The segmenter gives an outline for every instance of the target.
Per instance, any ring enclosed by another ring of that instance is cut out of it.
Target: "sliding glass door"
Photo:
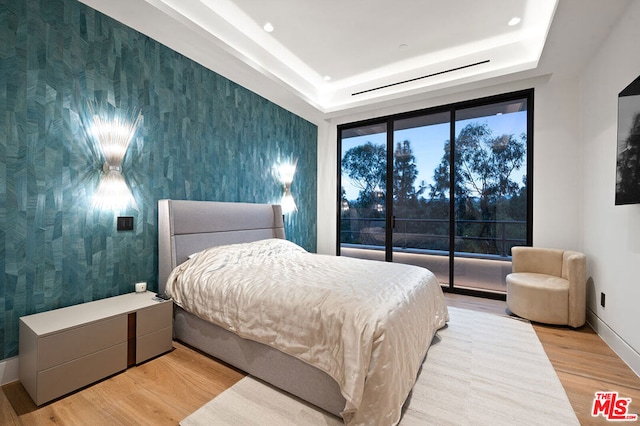
[[[527,191],[528,111],[526,97],[512,100],[459,109],[455,113],[454,173],[453,178],[455,191],[454,200],[454,282],[457,287],[497,291],[505,291],[504,277],[511,271],[510,256],[511,247],[515,245],[527,245],[529,199]]]
[[[448,187],[449,175],[439,176],[442,158],[449,155],[450,113],[446,111],[432,114],[423,114],[413,117],[393,121],[393,165],[392,246],[394,262],[414,264],[430,269],[442,284],[449,284],[450,222],[450,201]],[[436,181],[443,179],[444,186],[439,189]]]
[[[531,174],[532,90],[502,96],[341,126],[339,132],[339,254],[344,255],[419,265],[430,269],[445,287],[501,293],[505,290],[504,278],[511,268],[510,251],[513,245],[528,245],[531,241],[531,188],[528,184]]]
[[[341,140],[341,170],[340,225],[339,240],[343,249],[341,254],[380,260],[389,260],[386,255],[386,225],[387,165],[387,123],[375,123],[343,130]]]

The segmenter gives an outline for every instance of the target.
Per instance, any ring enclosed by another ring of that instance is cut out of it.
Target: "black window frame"
[[[517,100],[526,99],[527,103],[527,182],[526,245],[531,246],[533,237],[533,181],[534,123],[534,88],[526,89],[443,105],[389,115],[343,124],[337,126],[337,155],[336,226],[336,255],[341,255],[341,230],[342,178],[342,136],[344,131],[369,126],[386,125],[387,159],[387,174],[388,178],[393,175],[393,146],[394,122],[418,116],[448,112],[450,113],[450,130],[451,152],[450,164],[454,164],[455,146],[455,129],[456,111],[471,108]],[[452,224],[455,220],[454,203],[451,201],[449,217],[450,223],[450,245],[449,266],[450,284],[443,290],[453,292],[477,295],[495,298],[494,294],[481,290],[456,289],[454,284],[453,275],[454,250],[455,228]],[[385,261],[393,261],[392,236],[393,230],[391,226],[385,226]],[[386,214],[385,221],[387,225],[391,224],[393,217],[393,191],[386,191]],[[451,181],[454,181],[454,170],[451,166]],[[454,199],[452,192],[449,199]]]

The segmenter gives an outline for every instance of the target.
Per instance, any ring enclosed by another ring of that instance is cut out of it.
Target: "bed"
[[[174,319],[175,338],[344,419],[346,425],[369,424],[391,425],[399,422],[402,406],[412,387],[433,336],[449,319],[442,291],[434,276],[425,269],[411,266],[308,253],[285,239],[282,211],[278,205],[202,201],[160,200],[158,206],[159,290],[173,297],[176,304]],[[294,281],[290,287],[284,287],[284,281]]]

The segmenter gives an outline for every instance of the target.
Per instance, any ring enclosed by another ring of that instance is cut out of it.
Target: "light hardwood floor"
[[[617,391],[621,397],[632,399],[629,413],[640,414],[640,379],[588,325],[575,329],[533,323],[533,327],[565,390],[578,419],[582,426],[612,424],[601,416],[595,418],[590,415],[595,394],[599,391]],[[446,294],[448,305],[472,310],[481,311],[502,315],[506,315],[506,302],[451,294]]]
[[[20,383],[15,382],[2,386],[0,393],[0,425],[45,425],[49,424],[68,425],[174,425],[243,377],[242,373],[177,342],[173,342],[174,351],[41,407],[36,407]],[[587,325],[579,330],[534,324],[534,328],[562,383],[582,425],[608,424],[604,418],[590,416],[595,391],[618,391],[621,397],[632,398],[630,413],[640,413],[640,380]],[[448,306],[505,315],[506,302],[451,294],[446,294]]]

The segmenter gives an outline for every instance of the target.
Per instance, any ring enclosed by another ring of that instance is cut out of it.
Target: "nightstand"
[[[157,301],[152,292],[126,294],[22,317],[19,326],[19,378],[35,403],[40,405],[140,363],[172,349],[173,301]]]

